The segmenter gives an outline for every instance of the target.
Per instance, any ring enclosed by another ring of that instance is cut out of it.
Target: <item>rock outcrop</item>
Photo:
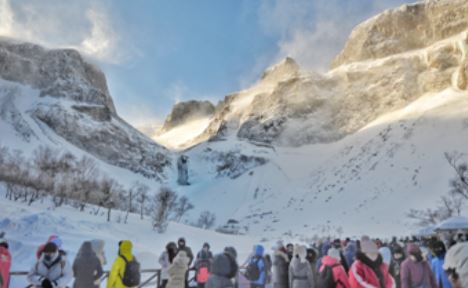
[[[228,96],[217,107],[210,124],[204,132],[193,140],[193,144],[210,139],[219,139],[233,134],[240,138],[255,142],[268,143],[285,146],[297,146],[313,143],[325,143],[338,140],[359,130],[381,115],[402,108],[427,93],[436,93],[448,88],[467,89],[468,2],[460,0],[440,0],[408,5],[392,10],[386,11],[357,26],[353,31],[343,51],[338,55],[333,64],[334,69],[324,74],[301,71],[293,59],[289,58],[267,70],[261,80],[251,88]]]
[[[23,43],[9,39],[0,39],[0,117],[5,125],[12,127],[21,140],[29,143],[36,138],[41,145],[58,145],[49,136],[39,135],[51,131],[67,142],[91,154],[102,161],[142,174],[146,177],[161,180],[165,177],[165,168],[171,164],[169,155],[166,150],[122,120],[117,114],[102,71],[84,60],[77,51],[69,49],[49,50],[35,44]]]

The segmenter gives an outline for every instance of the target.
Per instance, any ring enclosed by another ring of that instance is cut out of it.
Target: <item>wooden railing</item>
[[[161,270],[159,269],[145,269],[140,271],[141,274],[151,274],[149,278],[145,279],[138,287],[138,288],[149,287],[153,287],[160,288],[161,286]],[[10,276],[14,277],[15,276],[27,276],[28,272],[21,271],[18,271],[14,272],[10,272]],[[105,271],[104,274],[101,279],[101,283],[107,279],[109,275],[109,271]]]

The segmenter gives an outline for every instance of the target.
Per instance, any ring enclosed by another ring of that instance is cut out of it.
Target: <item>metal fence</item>
[[[138,288],[147,287],[153,287],[160,288],[161,286],[161,270],[159,269],[144,269],[140,271],[142,275],[146,274],[150,274],[148,278],[144,279],[140,285],[139,284]],[[23,271],[20,271],[16,272],[10,272],[10,276],[13,277],[24,277],[28,275],[28,272]],[[109,275],[109,271],[105,271],[104,274],[101,279],[101,283],[107,279]]]

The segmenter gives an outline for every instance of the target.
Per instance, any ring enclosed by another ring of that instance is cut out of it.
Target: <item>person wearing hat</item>
[[[352,265],[349,274],[349,283],[351,288],[365,288],[372,287],[393,288],[395,284],[394,280],[389,274],[387,265],[383,261],[382,257],[379,253],[378,246],[368,236],[363,236],[360,242],[360,250],[356,254],[356,260]]]
[[[288,271],[290,259],[288,255],[288,252],[282,241],[278,241],[274,252],[273,267],[273,288],[287,288],[289,283],[288,278]]]
[[[453,288],[463,288],[468,287],[468,243],[458,243],[450,248],[446,254],[445,261],[443,267],[446,273]]]
[[[188,265],[188,267],[191,267],[194,257],[193,253],[190,247],[187,246],[185,238],[181,237],[178,241],[178,253],[182,251],[184,251],[189,260]],[[188,286],[188,282],[189,272],[187,269],[186,278],[186,283],[185,287],[187,288]]]
[[[448,278],[446,273],[445,272],[443,267],[445,259],[446,251],[446,249],[444,243],[440,241],[436,241],[432,246],[432,251],[434,255],[434,256],[431,261],[431,268],[434,274],[435,279],[437,284],[438,284],[439,288],[451,288],[451,286]]]
[[[73,277],[73,273],[70,265],[65,258],[59,252],[58,246],[54,242],[50,242],[45,245],[40,258],[31,269],[27,278],[32,287],[39,288],[65,288],[71,281]]]
[[[401,286],[401,279],[400,275],[401,271],[401,266],[403,262],[405,259],[405,255],[404,250],[401,246],[397,244],[398,245],[393,245],[392,248],[393,254],[391,263],[389,269],[389,271],[391,275],[394,279],[396,284],[396,288],[400,288]]]
[[[401,287],[406,288],[419,287],[436,288],[438,287],[431,269],[428,263],[424,258],[421,250],[418,245],[414,243],[410,243],[407,247],[407,252],[408,256],[406,260],[402,263],[401,270]]]
[[[208,243],[204,243],[203,246],[202,250],[197,253],[197,255],[194,266],[196,273],[196,277],[197,285],[199,288],[203,288],[208,279],[210,270],[211,264],[213,260],[213,255],[211,251],[210,250],[210,246]]]
[[[4,233],[0,233],[0,288],[7,288],[9,285],[9,275],[11,266],[12,258],[9,250],[9,246],[7,241],[4,237]]]
[[[80,248],[74,261],[72,267],[73,272],[75,279],[73,287],[76,288],[99,288],[103,271],[101,262],[96,254],[93,249],[90,241],[85,241]]]
[[[332,268],[333,279],[335,284],[337,288],[348,288],[350,287],[347,274],[341,262],[341,258],[340,251],[335,248],[329,248],[327,255],[322,258],[322,265],[319,270],[320,274],[328,267]]]
[[[226,247],[223,253],[216,255],[213,260],[211,272],[208,280],[204,288],[231,288],[238,287],[238,281],[237,277],[239,268],[236,260],[237,258],[237,251],[232,247]]]
[[[312,273],[312,268],[306,258],[307,254],[306,247],[302,245],[296,245],[294,251],[294,255],[298,256],[293,258],[289,267],[289,287],[294,288],[316,288],[317,279],[314,278],[314,273]]]

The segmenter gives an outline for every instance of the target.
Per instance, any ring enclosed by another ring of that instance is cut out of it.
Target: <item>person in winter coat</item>
[[[379,254],[377,245],[366,236],[364,236],[360,242],[360,251],[356,255],[356,260],[351,267],[349,273],[349,283],[351,288],[362,288],[373,287],[392,288],[395,284],[393,279],[390,275],[386,266],[383,262],[381,255]]]
[[[272,280],[272,267],[273,265],[271,257],[269,254],[265,254],[264,257],[265,264],[266,278],[266,285],[271,284]]]
[[[315,288],[316,284],[316,279],[314,279],[314,275],[312,272],[312,268],[306,258],[307,254],[305,246],[299,245],[295,247],[294,255],[296,255],[299,257],[294,257],[291,262],[289,268],[289,288]]]
[[[343,249],[342,244],[340,239],[335,239],[332,244],[332,247],[338,250],[340,254],[340,262],[344,269],[345,269],[346,273],[348,273],[349,267],[347,263],[346,258],[343,253]]]
[[[264,288],[266,284],[266,266],[264,258],[263,259],[264,253],[264,247],[261,245],[255,245],[254,248],[254,256],[250,258],[248,266],[249,265],[257,265],[258,269],[260,272],[258,279],[254,280],[250,279],[251,284],[251,288]]]
[[[387,265],[388,269],[390,267],[392,260],[392,253],[390,249],[391,248],[385,247],[387,246],[383,246],[379,248],[379,252],[382,257],[383,262]]]
[[[318,251],[313,248],[309,248],[306,250],[307,254],[306,258],[310,265],[312,269],[312,271],[314,278],[315,279],[317,280],[319,276],[318,273],[319,272],[317,268],[316,270],[317,264]]]
[[[409,243],[407,248],[408,258],[402,263],[401,270],[401,288],[407,288],[418,287],[420,286],[430,288],[438,288],[433,274],[428,263],[424,258],[420,249],[417,244],[413,243]]]
[[[213,260],[213,256],[211,251],[210,250],[210,246],[208,243],[204,243],[202,250],[197,253],[197,255],[194,266],[196,273],[196,277],[197,285],[199,288],[203,288],[209,277],[209,272],[211,268],[211,264]]]
[[[344,253],[348,267],[351,267],[354,261],[357,249],[355,241],[348,241],[346,246],[345,249]]]
[[[92,248],[91,242],[87,241],[82,244],[82,245],[76,257],[72,267],[74,276],[75,277],[74,288],[100,288],[100,281],[103,274],[102,264],[96,255]]]
[[[106,265],[107,264],[107,260],[105,256],[104,249],[105,242],[102,240],[98,239],[94,239],[90,241],[93,250],[100,262],[102,266]]]
[[[32,287],[41,288],[65,288],[71,282],[73,275],[71,267],[66,258],[61,255],[56,244],[50,242],[45,245],[40,258],[31,269],[27,278]]]
[[[62,250],[62,246],[63,242],[61,238],[59,236],[55,235],[50,235],[46,243],[39,246],[36,252],[36,255],[37,259],[40,259],[45,246],[48,243],[55,243],[59,250],[60,255],[61,253],[64,257],[66,254],[64,250]]]
[[[11,254],[9,250],[9,246],[8,243],[4,237],[4,233],[3,232],[1,236],[0,234],[0,276],[1,280],[0,284],[0,288],[7,288],[9,285],[9,276],[12,260]]]
[[[194,259],[194,256],[192,251],[191,248],[186,245],[186,241],[185,238],[180,238],[178,241],[178,252],[183,251],[185,252],[187,257],[189,258],[189,264],[188,262],[189,267],[190,267]]]
[[[446,249],[444,243],[440,241],[437,241],[432,247],[433,252],[434,256],[431,262],[431,268],[439,288],[451,288],[451,285],[443,267],[445,259],[446,251]]]
[[[177,254],[172,263],[168,269],[169,279],[166,288],[181,288],[185,287],[186,283],[186,277],[189,266],[190,260],[185,251],[180,250]]]
[[[279,241],[276,248],[274,252],[273,267],[273,288],[287,288],[289,284],[288,276],[289,270],[289,258],[286,249],[281,241]]]
[[[161,288],[165,288],[168,282],[169,278],[168,270],[170,265],[173,261],[177,254],[177,245],[175,242],[171,242],[166,245],[166,249],[165,250],[160,256],[158,260],[158,261],[161,266]]]
[[[446,255],[445,260],[443,267],[450,281],[453,288],[463,288],[468,287],[468,243],[460,243],[451,247],[448,251]]]
[[[109,274],[108,282],[106,288],[126,288],[126,286],[122,283],[122,279],[124,276],[126,265],[125,258],[129,262],[136,260],[133,254],[132,255],[132,250],[133,246],[132,242],[128,240],[124,240],[119,242],[119,251],[118,256],[114,262]]]
[[[178,252],[183,251],[185,252],[187,257],[189,258],[189,262],[188,264],[189,268],[191,267],[194,257],[193,253],[190,247],[187,246],[185,238],[179,238],[178,243]],[[188,288],[188,282],[189,270],[188,272],[187,270],[185,283],[186,283],[185,287]]]
[[[288,243],[286,246],[286,249],[289,260],[289,264],[290,263],[293,257],[294,251],[294,245],[292,243]]]
[[[327,266],[332,268],[333,276],[335,284],[337,288],[349,288],[350,286],[348,280],[348,276],[344,268],[341,264],[341,260],[340,251],[335,248],[330,248],[327,256],[322,257],[322,265],[320,268],[320,274],[324,271]]]
[[[400,288],[401,286],[401,279],[400,275],[401,271],[401,266],[403,262],[405,259],[405,255],[404,250],[401,246],[397,245],[393,245],[392,247],[393,255],[391,263],[389,269],[389,271],[391,275],[394,279],[396,284],[396,288]]]
[[[237,253],[234,248],[230,247],[226,247],[223,253],[216,255],[213,260],[211,268],[211,272],[208,280],[204,288],[233,288],[237,287],[237,281],[238,265],[236,261]]]

